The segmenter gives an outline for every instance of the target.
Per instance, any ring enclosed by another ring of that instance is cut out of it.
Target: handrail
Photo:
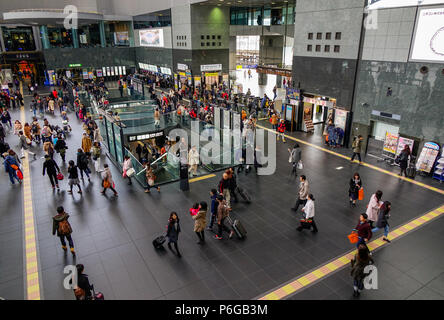
[[[157,159],[152,163],[150,164],[152,165],[156,163],[160,160],[164,158],[164,157],[168,155],[168,152],[165,152],[162,156]],[[135,174],[138,175],[145,171],[146,171],[146,167],[143,168],[145,169],[142,169],[139,173]]]

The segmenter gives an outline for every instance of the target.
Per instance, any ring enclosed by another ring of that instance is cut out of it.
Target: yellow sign
[[[217,76],[220,74],[216,72],[214,73],[205,73],[205,76]]]
[[[179,75],[183,77],[186,77],[186,73],[184,72],[179,72]]]
[[[237,65],[236,68],[236,70],[241,70],[242,69],[242,65]]]

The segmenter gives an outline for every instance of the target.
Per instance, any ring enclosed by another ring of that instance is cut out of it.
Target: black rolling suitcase
[[[416,169],[414,167],[410,167],[406,169],[406,174],[408,178],[413,179],[415,178],[416,174]]]
[[[152,243],[153,243],[154,248],[157,249],[161,249],[163,246],[163,242],[164,244],[166,240],[165,236],[160,236],[156,238],[155,238]]]
[[[228,217],[229,222],[236,235],[239,239],[243,239],[245,238],[247,233],[246,230],[240,221],[241,220],[235,219],[234,221],[230,218],[232,217]]]
[[[243,199],[245,201],[248,203],[251,203],[251,198],[249,194],[248,194],[246,190],[240,187],[237,187],[237,190],[240,195]]]

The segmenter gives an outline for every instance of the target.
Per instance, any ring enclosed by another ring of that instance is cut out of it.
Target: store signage
[[[186,73],[184,72],[179,72],[179,75],[183,77],[186,77]]]
[[[292,75],[292,74],[291,70],[274,68],[270,67],[259,67],[259,65],[256,69],[256,70],[258,73],[269,74],[278,75],[287,77],[291,77]]]
[[[171,70],[170,68],[160,67],[160,70],[162,74],[171,75],[172,73],[171,74]]]
[[[185,64],[178,63],[177,65],[177,69],[180,70],[184,71],[188,69],[188,66]]]
[[[439,151],[440,149],[439,145],[433,142],[428,142],[424,144],[424,148],[426,148]]]
[[[286,96],[288,101],[293,100],[291,99],[298,100],[299,100],[300,96],[300,91],[299,89],[291,88],[286,88]]]
[[[164,134],[164,132],[162,131],[158,132],[150,133],[149,134],[129,136],[128,140],[131,142],[134,141],[138,141],[143,140],[150,139],[163,136]]]
[[[316,105],[326,106],[330,108],[334,107],[334,103],[331,101],[320,100],[315,98],[304,97],[303,101],[307,103],[310,103]]]
[[[218,71],[222,70],[222,64],[210,64],[208,65],[202,65],[200,66],[201,70],[201,72],[212,71]]]
[[[205,76],[216,76],[220,75],[216,72],[217,73],[205,73]]]
[[[82,64],[78,63],[76,64],[69,64],[69,67],[73,68],[74,67],[82,67]]]
[[[294,105],[294,106],[298,105],[299,101],[299,100],[290,99],[289,103],[290,105]]]

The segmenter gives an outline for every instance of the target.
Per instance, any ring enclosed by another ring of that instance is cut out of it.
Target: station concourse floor
[[[317,234],[296,231],[301,215],[290,210],[296,199],[298,183],[290,174],[287,149],[294,142],[277,142],[277,171],[272,176],[256,176],[254,172],[238,175],[238,183],[248,191],[254,200],[251,204],[239,203],[233,205],[233,215],[241,219],[248,233],[246,240],[231,239],[219,241],[212,238],[213,233],[206,231],[206,245],[196,245],[198,239],[193,230],[193,221],[187,212],[194,202],[209,201],[209,190],[216,187],[221,175],[191,183],[189,192],[180,191],[178,183],[162,186],[160,194],[154,189],[148,196],[136,182],[129,187],[108,159],[120,197],[101,196],[100,178],[93,168],[91,183],[86,180],[82,181],[83,196],[66,194],[67,180],[61,181],[61,192],[53,192],[47,177],[42,176],[43,151],[37,147],[32,147],[38,155],[37,160],[30,160],[32,190],[41,280],[40,287],[42,299],[74,299],[73,291],[63,289],[63,270],[66,265],[80,263],[85,264],[85,272],[97,290],[103,292],[106,299],[253,299],[310,270],[353,249],[346,236],[356,226],[360,212],[364,212],[372,192],[381,189],[384,193],[383,199],[393,202],[390,223],[393,228],[444,204],[444,195],[338,157],[306,145],[301,145],[305,168],[298,173],[306,175],[316,199],[316,220],[319,230]],[[364,293],[360,299],[399,299],[416,298],[443,299],[443,254],[441,250],[443,219],[438,219],[375,251],[374,256],[381,279],[378,291]],[[25,292],[23,246],[23,196],[20,185],[10,186],[8,177],[4,172],[0,177],[1,188],[0,200],[0,297],[8,299],[25,299]],[[345,268],[294,295],[289,299],[352,299],[352,279],[347,276],[350,268]],[[168,250],[157,252],[150,243],[155,237],[165,232],[170,211],[176,211],[181,219],[179,242],[182,258],[177,258]],[[71,216],[72,234],[77,254],[75,259],[61,249],[59,239],[52,235],[52,217],[60,204]],[[356,170],[361,175],[366,193],[365,200],[359,203],[357,208],[350,208],[348,202],[348,181]],[[67,139],[67,160],[74,159],[81,140],[81,126],[72,113],[69,121],[74,130]],[[18,138],[9,134],[7,140],[17,152]],[[61,121],[56,110],[56,116],[46,115],[51,123],[60,125]],[[29,122],[32,115],[28,108],[30,97],[25,98],[25,115]],[[55,158],[66,177],[66,166],[61,165],[60,157],[56,154]],[[19,111],[13,111],[13,120],[19,119]],[[397,284],[402,289],[393,289]]]

